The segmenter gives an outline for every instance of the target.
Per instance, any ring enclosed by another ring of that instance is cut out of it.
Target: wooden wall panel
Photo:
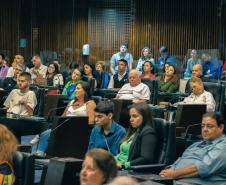
[[[218,28],[217,23],[218,19],[216,9],[217,5],[217,1],[205,0],[198,0],[200,1],[192,0],[188,1],[172,0],[167,0],[155,1],[143,1],[143,3],[136,2],[136,22],[134,28],[133,34],[131,37],[137,39],[133,39],[133,45],[139,45],[139,50],[136,48],[132,48],[132,53],[135,53],[136,56],[139,55],[140,49],[141,47],[146,45],[150,47],[154,54],[155,58],[159,57],[158,56],[158,51],[160,46],[164,45],[168,46],[171,53],[175,55],[182,55],[186,54],[188,48],[195,48],[199,49],[206,48],[218,48]]]
[[[20,12],[19,13],[19,8],[17,9],[14,7],[18,7],[20,6],[20,2],[18,1],[17,0],[13,6],[12,5],[14,1],[12,0],[1,0],[0,13],[0,50],[8,56],[6,57],[11,57],[14,53],[18,52],[19,48],[19,19],[18,15]]]
[[[161,45],[168,45],[170,52],[174,55],[185,55],[189,48],[205,49],[210,48],[221,48],[225,51],[226,18],[225,3],[222,8],[222,25],[220,25],[218,8],[220,0],[134,0],[66,0],[1,0],[0,15],[0,22],[1,26],[0,33],[0,48],[8,51],[11,56],[19,52],[29,59],[32,54],[42,51],[54,51],[58,53],[59,57],[66,65],[72,62],[82,63],[87,59],[82,56],[82,48],[83,44],[89,43],[91,47],[89,60],[93,62],[100,60],[104,60],[109,61],[112,54],[118,51],[119,47],[122,42],[128,42],[130,51],[133,55],[135,60],[139,58],[141,49],[145,46],[149,46],[153,52],[156,60],[158,57],[158,50]],[[19,38],[27,38],[27,44],[26,48],[19,48]],[[218,31],[220,27],[222,32]]]

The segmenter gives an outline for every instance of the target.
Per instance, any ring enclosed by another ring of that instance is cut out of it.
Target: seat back
[[[4,82],[5,78],[3,77],[1,77],[0,80],[0,88],[3,88],[4,84]]]
[[[175,120],[176,124],[176,134],[177,136],[181,136],[182,133],[185,133],[186,129],[189,125],[193,125],[199,123],[201,123],[203,114],[206,113],[206,104],[179,104],[177,108],[176,116]],[[196,135],[200,134],[200,129],[194,131],[193,134]]]
[[[155,158],[155,163],[160,164],[164,164],[166,165],[171,164],[174,162],[175,158],[175,150],[176,152],[175,145],[176,140],[175,129],[175,124],[174,122],[170,122],[170,123],[164,119],[158,118],[154,118],[153,121],[154,121],[154,125],[157,135],[158,139],[158,143],[155,155],[156,159]]]
[[[175,120],[177,127],[185,127],[185,128],[189,125],[194,124],[201,123],[202,117],[203,114],[206,113],[206,104],[179,104],[177,107],[176,116]]]
[[[36,96],[37,102],[37,104],[34,110],[33,115],[37,116],[41,116],[39,117],[43,116],[44,111],[43,110],[44,106],[44,102],[45,88],[42,88],[35,85],[31,85],[33,86],[30,86],[30,90],[34,92]]]
[[[150,103],[154,105],[158,104],[157,103],[158,91],[158,84],[156,80],[154,80],[147,78],[143,78],[142,77],[141,82],[147,85],[148,86],[151,93],[150,99]]]
[[[73,157],[82,159],[87,151],[87,147],[88,145],[91,128],[88,124],[88,117],[56,117],[53,124],[52,131],[50,135],[49,143],[47,152],[47,156],[54,157]]]
[[[85,76],[83,76],[81,80],[88,83],[89,85],[89,92],[88,92],[91,97],[94,93],[95,85],[96,80],[94,78],[90,78]]]
[[[29,153],[20,152],[16,152],[15,156],[14,157],[13,163],[13,167],[15,171],[16,181],[15,180],[15,185],[33,185],[34,183],[34,156]]]
[[[5,106],[3,105],[9,93],[8,91],[4,90],[0,90],[0,108],[3,108]]]
[[[78,175],[81,169],[83,160],[74,158],[51,158],[49,163],[45,179],[44,185],[75,185],[79,184],[79,175]]]
[[[62,115],[63,112],[67,105],[68,104],[64,104],[64,101],[69,99],[68,98],[66,95],[57,94],[53,94],[55,95],[46,95],[44,99],[44,116],[46,117],[58,115]],[[61,107],[62,107],[62,109],[58,108]]]
[[[210,94],[211,92],[216,103],[216,107],[215,111],[223,113],[224,109],[224,105],[225,93],[225,85],[223,84],[211,82],[203,82],[204,86],[204,88],[205,90],[210,92]]]
[[[114,116],[113,118],[114,120],[125,128],[128,128],[129,126],[130,115],[129,114],[129,107],[133,104],[132,100],[118,99],[112,99],[113,102],[115,107],[114,112]]]

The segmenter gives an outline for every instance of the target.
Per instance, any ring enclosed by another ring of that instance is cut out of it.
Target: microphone
[[[71,118],[70,117],[66,119],[64,121],[58,125],[53,129],[52,128],[50,134],[56,130],[64,124],[68,122]]]
[[[48,112],[46,117],[49,118],[50,116],[53,112],[64,108],[64,109],[68,106],[61,106],[63,107],[58,107],[50,109]]]
[[[66,119],[54,128],[53,129],[49,129],[45,131],[41,134],[40,140],[38,141],[43,140],[41,139],[42,137],[44,141],[45,139],[46,141],[46,137],[48,141],[49,139],[51,134],[63,125],[69,121],[70,121],[71,118],[70,117]],[[43,152],[45,154],[48,148],[48,145],[45,149],[43,148],[42,147],[41,152]],[[39,152],[39,145],[40,143],[38,142],[36,150],[37,153],[37,149]]]

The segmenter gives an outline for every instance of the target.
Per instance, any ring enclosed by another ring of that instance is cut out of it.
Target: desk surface
[[[171,106],[165,107],[158,105],[149,104],[149,106],[152,110],[162,112],[175,112],[177,109],[177,107]]]
[[[27,117],[23,117],[9,118],[5,116],[1,116],[0,119],[0,123],[8,127],[16,136],[20,141],[20,136],[31,135],[39,134],[43,131],[48,127],[48,123],[47,122],[44,118],[42,119],[39,117],[33,117],[35,116]]]

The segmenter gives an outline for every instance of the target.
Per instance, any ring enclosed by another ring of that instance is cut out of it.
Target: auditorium
[[[226,122],[226,0],[55,0],[1,0],[0,15],[0,185],[189,185],[226,185]]]

